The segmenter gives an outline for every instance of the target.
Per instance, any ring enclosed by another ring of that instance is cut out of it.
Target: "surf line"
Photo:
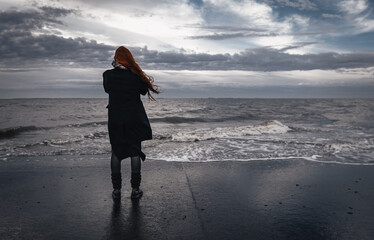
[[[157,161],[167,161],[174,162],[193,163],[216,162],[228,161],[237,162],[244,162],[257,161],[278,160],[298,160],[302,159],[308,161],[322,163],[334,164],[351,165],[367,165],[369,166],[374,165],[374,163],[359,163],[349,162],[327,161],[319,160],[316,158],[322,158],[322,156],[318,155],[314,155],[310,157],[300,157],[296,156],[284,157],[259,158],[245,159],[239,159],[241,158],[233,159],[219,159],[221,160],[213,159],[208,159],[204,161],[196,161],[182,160],[178,159],[176,160],[172,159],[147,157],[147,159]]]

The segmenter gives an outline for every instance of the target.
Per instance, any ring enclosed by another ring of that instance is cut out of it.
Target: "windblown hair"
[[[140,77],[140,79],[148,85],[148,98],[151,100],[155,101],[155,98],[151,95],[150,90],[154,93],[159,94],[160,93],[159,88],[157,85],[153,84],[154,80],[155,79],[151,76],[150,76],[143,72],[143,71],[140,67],[136,62],[131,52],[126,47],[122,46],[120,46],[116,50],[114,58],[117,62],[121,64],[127,68],[133,73]]]

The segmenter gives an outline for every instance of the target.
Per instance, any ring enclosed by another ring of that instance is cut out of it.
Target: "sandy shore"
[[[156,161],[146,160],[142,167],[144,196],[138,203],[130,200],[129,162],[125,160],[122,169],[124,177],[124,184],[121,201],[117,203],[112,201],[109,162],[109,155],[94,156],[20,157],[0,162],[0,194],[1,198],[0,239],[362,239],[374,239],[374,166],[354,166],[308,162],[304,160],[279,160],[269,161],[190,163]]]

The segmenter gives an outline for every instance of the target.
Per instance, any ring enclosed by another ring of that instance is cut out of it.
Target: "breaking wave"
[[[289,127],[276,120],[272,120],[256,125],[249,125],[237,127],[221,127],[210,129],[199,129],[194,131],[186,132],[179,132],[170,136],[173,141],[180,141],[184,142],[195,141],[207,140],[216,138],[229,137],[235,137],[249,135],[275,134],[280,134],[285,133],[291,130]]]
[[[31,131],[39,129],[35,126],[20,126],[18,127],[14,127],[2,129],[0,129],[0,139],[3,139],[12,137],[23,132]]]

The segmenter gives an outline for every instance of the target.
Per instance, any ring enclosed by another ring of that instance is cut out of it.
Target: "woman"
[[[149,91],[159,94],[158,86],[153,84],[153,78],[145,74],[135,61],[131,53],[127,48],[120,46],[116,51],[112,64],[114,68],[103,73],[103,83],[105,92],[109,94],[108,115],[108,129],[112,152],[111,159],[111,176],[113,187],[112,195],[114,199],[120,198],[122,181],[121,174],[121,160],[128,157],[131,157],[131,183],[132,189],[131,198],[136,199],[142,197],[142,190],[139,188],[141,180],[141,158],[144,162],[146,156],[141,149],[141,141],[152,139],[152,132],[150,124],[142,102],[140,98],[140,94],[145,95],[147,92],[149,100],[155,100]]]

